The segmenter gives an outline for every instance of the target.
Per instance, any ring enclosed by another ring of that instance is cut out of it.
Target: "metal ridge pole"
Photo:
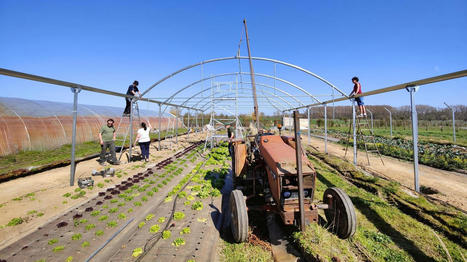
[[[72,88],[79,88],[80,90],[84,90],[92,92],[105,94],[115,96],[128,98],[132,98],[133,96],[125,94],[107,90],[79,84],[50,78],[31,74],[24,73],[16,71],[0,68],[0,75],[2,75],[14,77],[39,82],[61,86]],[[179,106],[185,108],[196,109],[185,106],[168,103],[151,99],[143,99],[152,103],[161,103],[165,105],[174,106]]]
[[[247,26],[246,19],[243,20],[245,30],[247,47],[248,51],[249,62],[250,68],[250,73],[251,81],[254,103],[254,113],[256,118],[256,122],[257,132],[259,132],[260,128],[260,121],[258,109],[258,104],[256,94],[255,75],[251,57],[251,53],[249,41],[248,31]]]
[[[354,98],[359,97],[363,97],[394,91],[398,90],[405,89],[412,86],[419,86],[439,82],[458,78],[467,77],[467,70],[462,70],[446,74],[418,80],[388,87],[374,90],[367,92],[355,95]],[[308,107],[309,106],[315,106],[327,103],[344,101],[350,99],[347,97],[342,97],[330,100],[320,103],[316,103],[302,106],[294,108],[290,108],[287,110],[296,110]]]

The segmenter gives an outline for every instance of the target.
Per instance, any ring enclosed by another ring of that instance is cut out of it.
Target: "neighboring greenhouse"
[[[72,104],[46,101],[30,100],[15,98],[0,97],[0,155],[4,156],[24,150],[41,150],[59,147],[59,146],[71,143],[72,125]],[[113,118],[115,121],[115,128],[119,127],[119,123],[122,119],[123,108],[106,106],[84,105],[80,104],[78,108],[77,131],[77,143],[96,140],[98,131],[108,118]],[[149,120],[151,124],[154,128],[158,128],[159,124],[158,112],[145,110],[140,110],[141,120]],[[173,125],[174,117],[169,114],[164,114],[161,120],[161,129],[164,130]],[[118,135],[125,135],[130,120],[124,119],[118,131]],[[135,121],[135,131],[138,125]],[[179,120],[180,126],[184,125]]]

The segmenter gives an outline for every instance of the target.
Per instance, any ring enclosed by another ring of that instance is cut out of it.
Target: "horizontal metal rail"
[[[344,101],[352,98],[369,96],[379,94],[385,93],[398,90],[405,89],[409,87],[420,86],[443,81],[465,77],[467,76],[467,70],[463,70],[455,72],[441,75],[423,79],[418,80],[383,88],[370,91],[364,93],[358,94],[350,98],[346,97],[337,98],[320,103],[316,103],[312,104],[288,109],[284,111],[291,111],[304,108],[310,107],[337,102]]]
[[[29,74],[11,70],[0,68],[0,75],[10,76],[13,77],[35,81],[40,82],[61,86],[72,88],[75,88],[92,92],[121,97],[133,98],[133,96],[128,95],[121,93],[116,92],[79,84],[50,78],[36,75]],[[187,109],[198,110],[199,112],[199,109],[189,107],[170,103],[168,103],[151,99],[141,98],[142,102],[143,101],[171,106],[178,107],[182,107]]]

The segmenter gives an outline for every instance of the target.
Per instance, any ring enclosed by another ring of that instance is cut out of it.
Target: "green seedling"
[[[52,249],[53,252],[57,252],[61,251],[65,249],[66,248],[62,245],[63,246],[57,246]]]
[[[153,191],[148,191],[146,194],[151,197],[155,194],[154,193]]]
[[[118,219],[125,220],[127,218],[125,214],[124,213],[120,213],[118,216]]]
[[[104,221],[108,219],[108,216],[106,215],[104,215],[98,218],[100,219],[97,220],[101,221]]]
[[[151,226],[149,230],[149,232],[155,234],[153,233],[157,233],[160,229],[160,225],[156,224],[152,226]]]
[[[176,238],[172,243],[172,245],[176,246],[177,247],[181,246],[186,244],[185,240],[183,238],[179,237],[180,238]]]
[[[15,226],[23,223],[25,221],[20,217],[16,218],[14,218],[9,221],[7,225],[8,226]]]
[[[109,213],[114,213],[118,212],[118,208],[117,207],[109,209]]]
[[[129,208],[131,209],[128,209],[127,213],[132,213],[133,212],[133,208]]]
[[[97,184],[97,187],[102,188],[105,186],[104,184],[100,182],[100,183]]]
[[[176,211],[178,212],[175,212],[173,216],[174,220],[180,220],[184,218],[185,216],[186,215],[182,212]]]
[[[171,232],[167,230],[165,230],[164,232],[163,230],[162,237],[163,239],[167,239],[171,237]]]
[[[87,224],[89,225],[85,225],[87,226],[85,227],[87,231],[88,231],[95,228],[96,227],[95,224]]]
[[[44,213],[42,212],[39,213],[35,216],[40,217],[44,215]]]
[[[69,193],[66,193],[62,196],[65,197],[70,197],[72,194],[68,192]]]
[[[143,196],[141,199],[142,201],[147,202],[148,200],[147,196]]]
[[[169,196],[165,198],[164,201],[166,203],[172,201],[172,197],[170,196]]]
[[[104,232],[103,230],[99,230],[95,232],[95,235],[97,236],[101,236],[105,233]]]
[[[158,220],[159,223],[164,223],[166,219],[165,217],[159,217]]]
[[[203,203],[200,201],[195,201],[193,205],[191,206],[192,210],[196,210],[198,211],[203,209]]]
[[[180,233],[180,235],[186,234],[190,234],[191,233],[191,229],[189,227],[185,227],[185,229],[184,227]]]
[[[138,228],[142,228],[145,224],[144,220],[142,223],[141,221],[138,225]]]
[[[86,219],[80,219],[79,222],[79,224],[84,224],[88,222],[88,220]]]
[[[189,195],[185,198],[187,198],[187,200],[191,201],[195,199],[192,195]]]
[[[152,190],[154,192],[158,192],[159,189],[157,187],[153,187]]]
[[[91,216],[98,216],[100,213],[100,211],[96,210],[91,212]]]
[[[187,201],[184,202],[185,207],[186,206],[191,205],[191,202],[187,200]]]
[[[141,248],[135,248],[132,253],[132,256],[136,258],[136,257],[140,256],[143,252],[143,249]]]
[[[87,247],[91,244],[87,241],[84,241],[81,245],[83,248]]]
[[[113,221],[108,222],[107,225],[107,226],[112,228],[113,227],[117,226],[119,224],[117,222],[113,220]]]
[[[73,257],[71,256],[70,256],[66,258],[65,262],[72,262],[73,261]]]
[[[126,203],[124,202],[120,202],[120,204],[119,202],[117,206],[121,207],[126,205]]]
[[[81,191],[81,188],[77,187],[79,188],[75,188],[74,192],[77,193]]]
[[[80,240],[82,236],[80,233],[75,233],[77,234],[73,234],[71,238],[73,240]]]
[[[119,201],[116,199],[111,199],[110,203],[115,203]]]
[[[138,201],[137,201],[133,203],[135,206],[142,206],[142,203]]]
[[[48,245],[52,245],[58,242],[58,239],[52,239],[48,241]]]
[[[27,214],[30,215],[37,213],[37,211],[35,210],[30,210],[32,211],[28,211]]]
[[[147,221],[152,220],[150,219],[154,218],[155,215],[153,214],[148,214],[145,219]]]
[[[108,204],[102,206],[103,209],[108,209],[110,207],[107,205]]]
[[[185,198],[187,196],[187,192],[183,191],[178,193],[178,197],[183,198]]]

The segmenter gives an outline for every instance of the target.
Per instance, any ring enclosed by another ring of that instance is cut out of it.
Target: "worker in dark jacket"
[[[137,96],[140,97],[141,95],[138,88],[139,82],[135,80],[132,85],[129,86],[126,94],[135,97],[133,96]],[[130,115],[131,105],[131,99],[133,99],[134,98],[127,97],[125,98],[126,102],[126,106],[125,109],[123,113],[123,116],[128,116]]]

